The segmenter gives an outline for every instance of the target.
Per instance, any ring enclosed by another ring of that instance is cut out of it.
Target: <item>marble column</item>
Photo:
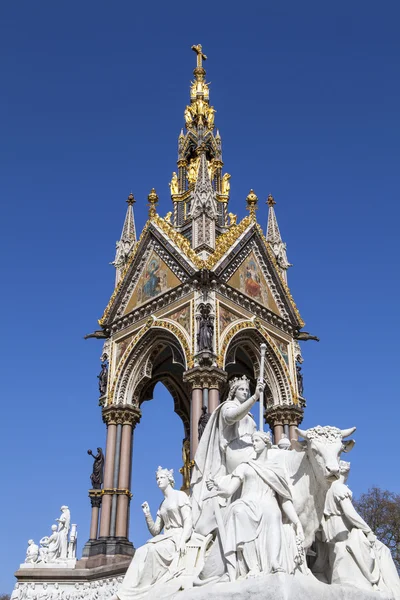
[[[275,424],[273,429],[274,431],[274,443],[277,444],[279,444],[278,443],[282,437],[283,431],[283,425],[281,424]]]
[[[198,446],[198,425],[202,410],[202,406],[203,392],[201,387],[194,387],[192,391],[191,412],[191,426],[190,437],[191,459],[193,459]]]
[[[193,459],[198,446],[198,425],[201,414],[201,410],[203,403],[203,399],[208,397],[208,412],[212,412],[219,404],[219,388],[227,379],[227,373],[217,367],[203,366],[197,366],[183,373],[183,381],[190,384],[192,392],[191,400],[190,431],[190,457]]]
[[[209,391],[209,412],[212,413],[219,404],[220,402],[220,398],[219,389],[217,388],[211,388]]]
[[[117,489],[118,485],[120,465],[121,453],[122,424],[118,422],[117,427],[116,441],[115,448],[114,470],[113,475],[113,490]],[[117,496],[114,490],[112,497],[111,506],[110,531],[110,537],[115,537],[116,524],[117,506]]]
[[[104,476],[104,490],[112,490],[115,456],[117,426],[115,421],[110,421],[109,419],[107,430],[107,437],[105,463]],[[99,537],[108,537],[110,534],[111,508],[112,501],[111,494],[106,492],[103,496],[100,523],[100,530]]]
[[[132,441],[133,437],[133,428],[132,424],[126,423],[122,426],[121,453],[118,487],[119,491],[117,506],[116,536],[127,538],[128,536],[128,516],[130,499],[129,494],[131,470]]]
[[[89,491],[92,509],[90,529],[89,541],[97,540],[98,535],[99,517],[100,508],[102,499],[101,494],[97,494],[92,489],[92,495]]]
[[[291,441],[292,439],[297,440],[298,440],[298,436],[295,430],[296,425],[290,425],[289,428],[289,440]]]
[[[298,438],[294,430],[296,426],[299,426],[303,418],[303,409],[298,405],[292,404],[294,405],[276,405],[266,409],[266,421],[273,431],[274,432],[275,444],[277,444],[281,438],[284,431],[288,433],[289,440]]]

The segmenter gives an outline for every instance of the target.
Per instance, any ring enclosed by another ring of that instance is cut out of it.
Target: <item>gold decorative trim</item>
[[[247,320],[236,324],[229,330],[225,337],[220,351],[218,355],[217,362],[217,366],[222,369],[223,369],[224,358],[226,350],[231,340],[237,333],[243,329],[249,328],[256,329],[255,322],[252,320]]]
[[[246,216],[238,225],[232,225],[226,233],[220,235],[216,240],[215,250],[203,263],[203,267],[210,269],[218,262],[237,240],[253,222],[250,216]]]
[[[272,347],[277,358],[280,364],[283,368],[285,372],[289,384],[293,402],[295,405],[299,404],[299,400],[297,394],[295,390],[292,382],[292,378],[288,367],[282,356],[280,351],[273,338],[268,331],[260,322],[258,319],[255,319],[255,325],[258,330],[261,331],[263,335],[267,340]]]
[[[149,318],[144,325],[133,338],[129,344],[120,358],[117,368],[113,376],[113,382],[107,397],[107,402],[106,406],[111,405],[114,396],[116,384],[119,379],[120,374],[133,348],[141,338],[150,328],[154,321],[154,318]]]
[[[113,304],[115,299],[123,284],[125,279],[125,276],[135,257],[137,253],[138,248],[149,226],[150,222],[151,221],[147,221],[143,229],[139,239],[134,248],[130,256],[124,269],[121,274],[121,277],[106,307],[102,316],[98,321],[99,325],[101,326],[104,324]]]
[[[256,227],[261,237],[268,254],[274,266],[281,283],[292,307],[300,323],[301,327],[305,327],[305,323],[301,316],[288,286],[281,274],[279,265],[273,252],[263,233],[261,226],[256,222]]]
[[[121,373],[125,367],[131,353],[133,349],[142,337],[152,328],[163,328],[167,329],[173,333],[181,344],[182,345],[186,360],[188,369],[193,367],[193,355],[191,351],[186,337],[178,326],[171,322],[155,318],[157,317],[150,317],[134,337],[125,350],[119,361],[107,399],[107,407],[113,405],[113,401],[116,390],[116,385],[120,378]]]

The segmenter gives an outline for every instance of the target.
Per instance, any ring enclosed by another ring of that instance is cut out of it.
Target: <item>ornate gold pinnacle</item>
[[[273,207],[276,203],[272,194],[269,194],[266,203],[267,203],[269,207]]]
[[[258,199],[258,198],[253,189],[251,189],[246,199],[247,205],[246,209],[250,211],[250,216],[254,218],[255,218],[255,211],[259,208],[257,207]]]
[[[149,217],[150,218],[154,217],[156,214],[156,207],[158,203],[158,196],[154,188],[152,188],[152,189],[148,196]]]
[[[199,44],[198,45],[194,45],[190,48],[197,53],[197,66],[198,70],[203,68],[202,61],[207,59],[207,57],[202,51],[202,46],[203,45]]]
[[[131,192],[128,197],[126,201],[128,204],[128,205],[132,206],[136,201],[134,197],[132,192]]]

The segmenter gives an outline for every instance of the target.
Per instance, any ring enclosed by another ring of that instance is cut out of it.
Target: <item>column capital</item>
[[[89,496],[91,503],[92,508],[100,508],[103,494],[102,490],[96,489],[97,490],[92,489],[90,490],[89,491]]]
[[[123,405],[117,406],[113,405],[109,405],[102,410],[102,414],[103,420],[106,425],[132,425],[133,430],[138,422],[139,423],[142,414],[139,407],[131,405]]]
[[[206,388],[210,389],[214,388],[219,390],[222,385],[227,381],[227,373],[219,368],[211,366],[198,366],[186,371],[183,375],[183,381],[189,383],[193,389],[201,389]]]
[[[303,419],[303,415],[304,411],[301,407],[293,405],[277,405],[266,409],[265,414],[265,419],[269,426],[272,428],[277,425],[283,425],[287,424],[290,426],[297,426],[301,423]]]

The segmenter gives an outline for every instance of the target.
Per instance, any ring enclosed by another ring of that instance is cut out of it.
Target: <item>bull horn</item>
[[[307,439],[307,430],[303,430],[297,427],[295,427],[295,429],[296,433],[306,439]]]
[[[352,427],[348,429],[345,429],[341,430],[342,437],[343,439],[351,435],[356,429],[356,427]]]

